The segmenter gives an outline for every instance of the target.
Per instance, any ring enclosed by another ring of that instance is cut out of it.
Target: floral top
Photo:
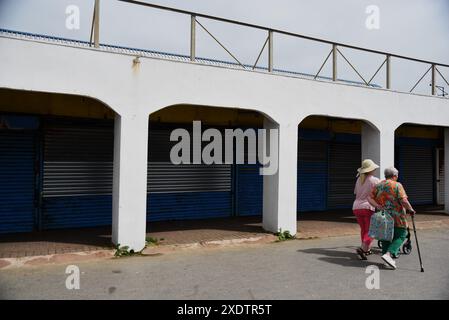
[[[380,205],[385,208],[385,211],[389,213],[394,219],[394,224],[396,228],[406,228],[407,226],[406,212],[403,207],[400,201],[402,199],[407,199],[407,195],[401,183],[393,180],[383,180],[376,185],[373,189],[371,195],[374,200]]]

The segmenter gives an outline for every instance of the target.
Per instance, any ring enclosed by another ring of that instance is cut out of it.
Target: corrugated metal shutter
[[[156,128],[150,123],[149,140],[148,189],[147,221],[195,219],[218,217],[227,217],[232,215],[232,210],[231,165],[215,165],[193,164],[173,165],[170,161],[170,149],[177,142],[170,142],[171,128],[160,125]]]
[[[261,216],[263,213],[263,175],[260,174],[260,170],[263,166],[259,163],[253,164],[248,164],[249,158],[258,160],[258,151],[257,144],[254,150],[251,148],[251,153],[246,143],[244,151],[244,164],[234,164],[234,171],[233,180],[234,186],[234,193],[235,215],[240,216]],[[247,129],[255,130],[256,134],[256,140],[258,137],[258,127],[252,128],[240,128],[244,131]]]
[[[32,231],[34,227],[35,215],[35,158],[36,154],[35,147],[35,135],[31,132],[17,132],[6,130],[0,130],[0,233],[27,232]]]
[[[231,192],[231,165],[222,165],[186,164],[174,165],[170,163],[162,162],[150,162],[148,165],[148,192],[153,193],[184,192],[199,192],[203,191],[214,192]]]
[[[326,209],[327,191],[327,168],[328,164],[327,159],[327,153],[328,143],[325,141],[320,141],[302,140],[299,141],[298,154],[297,187],[297,212],[312,211],[322,211]]]
[[[263,215],[263,177],[259,171],[262,165],[256,164],[239,164],[235,166],[235,180],[236,188],[235,201],[236,205],[235,209],[238,216],[248,216]]]
[[[438,162],[439,166],[437,170],[438,170],[438,176],[439,174],[438,181],[438,204],[443,205],[445,202],[445,186],[444,165],[444,149],[438,149],[438,158],[439,156]]]
[[[72,120],[50,119],[44,123],[44,153],[43,176],[43,208],[42,225],[44,229],[98,226],[111,224],[112,218],[112,190],[113,168],[113,123],[109,121],[87,120]]]
[[[330,144],[329,165],[329,175],[328,198],[328,209],[344,209],[351,208],[354,200],[354,188],[356,180],[357,169],[360,167],[361,161],[361,145],[359,144],[333,142]]]
[[[403,146],[399,146],[399,180],[403,185],[409,197],[411,204],[417,205],[434,204],[434,169],[433,152],[434,148],[430,146],[401,145]]]

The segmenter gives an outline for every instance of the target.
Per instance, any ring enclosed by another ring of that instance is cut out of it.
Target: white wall
[[[7,88],[82,95],[99,99],[120,114],[129,113],[150,113],[167,106],[177,104],[191,104],[222,107],[232,107],[257,110],[266,114],[278,123],[287,123],[295,119],[299,122],[309,115],[321,115],[366,120],[382,131],[383,128],[396,128],[404,123],[412,123],[445,126],[449,125],[449,99],[410,94],[345,84],[308,80],[257,72],[216,67],[192,63],[146,58],[141,58],[140,66],[135,70],[132,61],[135,56],[107,52],[86,48],[80,48],[41,43],[29,40],[23,40],[0,37],[0,87]]]
[[[122,117],[121,131],[116,133],[116,148],[116,161],[114,180],[114,218],[117,223],[114,228],[125,226],[123,235],[117,228],[114,232],[114,239],[129,244],[136,250],[140,248],[144,240],[144,231],[140,226],[144,218],[143,191],[147,168],[143,166],[147,126],[141,121],[147,121],[150,113],[167,106],[178,104],[191,104],[209,106],[242,108],[260,111],[280,125],[280,143],[279,174],[266,180],[270,185],[265,189],[264,224],[270,230],[281,227],[295,231],[296,207],[296,171],[297,125],[310,114],[364,120],[371,124],[380,134],[365,138],[380,147],[377,151],[364,147],[364,152],[371,155],[380,161],[381,169],[394,163],[394,130],[404,123],[444,126],[449,128],[449,99],[410,94],[338,83],[307,80],[264,73],[141,57],[138,68],[133,68],[133,56],[92,49],[41,43],[34,41],[0,37],[0,87],[7,88],[88,96],[102,101]],[[131,234],[136,224],[138,229]],[[136,180],[138,187],[133,185]]]

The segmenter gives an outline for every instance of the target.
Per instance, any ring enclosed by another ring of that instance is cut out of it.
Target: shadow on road
[[[300,250],[297,250],[297,252],[309,254],[314,254],[320,256],[317,260],[323,261],[329,263],[336,264],[344,267],[361,268],[365,268],[369,265],[374,265],[380,268],[380,269],[384,269],[385,267],[383,263],[373,261],[369,257],[368,260],[360,260],[357,255],[355,251],[357,247],[336,247],[334,248],[312,248]],[[373,249],[374,255],[378,251]],[[346,251],[351,248],[352,252]]]

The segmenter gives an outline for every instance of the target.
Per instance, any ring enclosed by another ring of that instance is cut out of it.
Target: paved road
[[[126,258],[115,260],[79,263],[81,278],[79,290],[66,290],[65,265],[20,268],[0,271],[0,297],[10,299],[155,299],[356,299],[449,299],[449,229],[420,231],[421,246],[424,258],[425,273],[420,273],[416,250],[409,256],[401,256],[398,262],[399,269],[395,271],[385,269],[379,256],[372,256],[368,262],[359,261],[353,252],[358,237],[344,237],[315,240],[290,241],[281,243],[189,251],[159,256]],[[370,275],[365,273],[367,265],[380,266],[380,289],[368,290],[365,286],[366,278]]]

